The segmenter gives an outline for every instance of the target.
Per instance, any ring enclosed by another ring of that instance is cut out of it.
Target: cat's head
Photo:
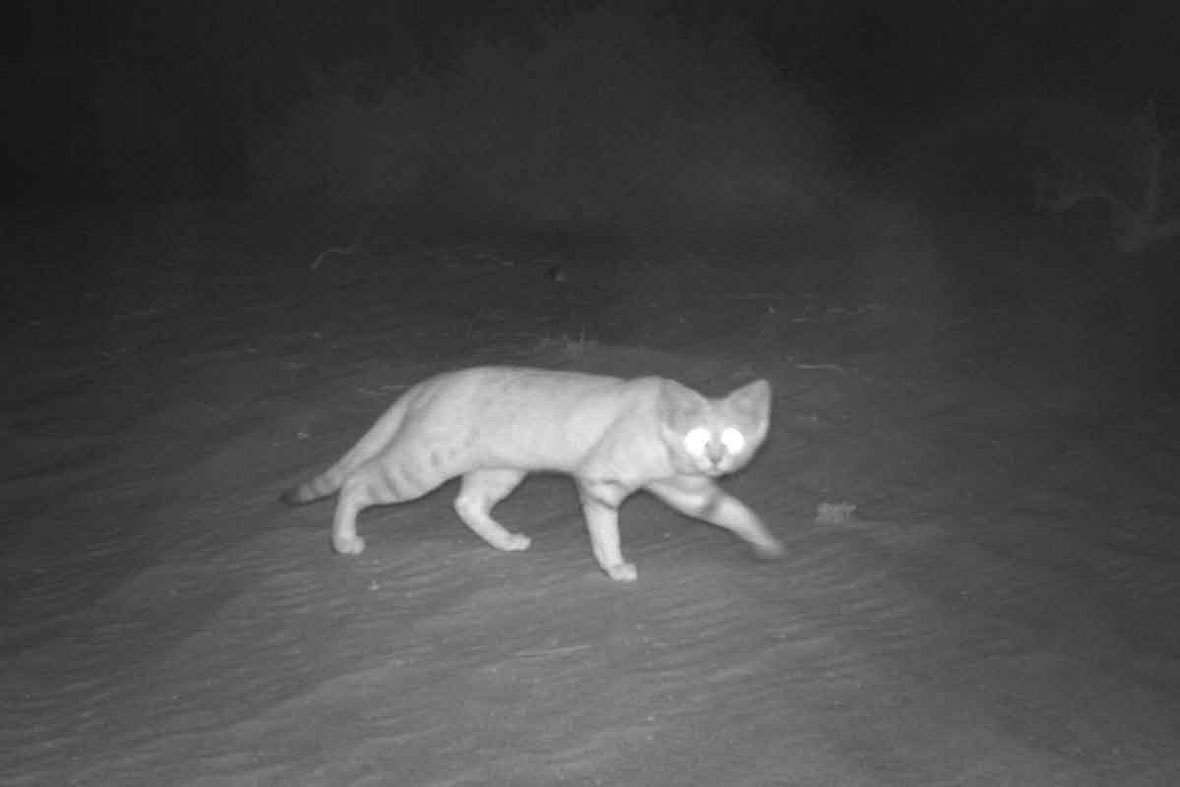
[[[674,381],[664,380],[661,404],[661,428],[663,439],[671,452],[675,467],[680,472],[716,477],[733,472],[747,463],[766,437],[770,419],[771,388],[767,380],[758,380],[735,390],[723,398],[710,399]]]

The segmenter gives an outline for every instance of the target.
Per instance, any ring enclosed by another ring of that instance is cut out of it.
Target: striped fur
[[[527,536],[507,530],[491,516],[491,509],[533,471],[554,471],[569,474],[577,480],[595,557],[603,570],[615,580],[635,580],[635,567],[623,559],[619,545],[617,508],[628,495],[643,488],[685,514],[724,527],[750,543],[762,557],[778,556],[783,549],[752,510],[720,489],[714,479],[744,467],[762,443],[769,427],[770,387],[766,381],[753,382],[719,399],[710,399],[672,380],[655,377],[629,379],[518,367],[477,367],[432,377],[407,390],[344,456],[324,472],[284,493],[283,501],[298,505],[338,493],[332,536],[333,547],[341,554],[360,554],[365,542],[356,534],[356,517],[366,507],[415,500],[455,476],[463,479],[454,507],[460,519],[492,546],[505,551],[524,550],[531,544]]]

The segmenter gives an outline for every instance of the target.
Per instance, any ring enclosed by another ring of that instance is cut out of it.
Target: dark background
[[[363,71],[376,91],[417,69],[446,70],[476,41],[512,41],[527,48],[539,22],[612,5],[601,3],[321,2],[241,3],[216,0],[198,3],[25,3],[7,27],[5,199],[61,201],[121,198],[240,197],[251,192],[249,154],[260,129],[279,121],[311,93],[314,76],[349,68]],[[1164,123],[1174,129],[1178,113],[1176,76],[1180,71],[1177,11],[1168,3],[980,2],[892,3],[798,1],[794,2],[633,2],[612,4],[625,15],[674,18],[707,36],[746,35],[772,64],[834,122],[836,134],[860,163],[872,164],[908,134],[982,97],[1055,96],[1096,103],[1106,111],[1130,113],[1154,99]]]
[[[701,232],[735,241],[770,237],[784,275],[827,282],[827,292],[927,313],[927,323],[980,324],[988,348],[1027,345],[1036,364],[1067,355],[1086,378],[1124,378],[1174,391],[1180,378],[1175,240],[1180,234],[1180,14],[1166,3],[941,2],[937,3],[723,2],[408,3],[358,1],[343,3],[26,4],[10,26],[4,193],[17,273],[4,284],[7,301],[34,314],[53,309],[46,294],[92,277],[106,290],[132,260],[209,281],[220,253],[195,251],[211,238],[232,245],[227,222],[280,256],[314,258],[325,249],[380,250],[382,237],[396,244],[421,231],[453,242],[467,231],[539,238],[572,257],[584,239],[672,239],[692,246]],[[567,261],[610,292],[663,290],[616,254],[612,263]],[[167,238],[168,255],[94,254],[131,236]],[[178,262],[172,246],[195,233],[202,239]]]

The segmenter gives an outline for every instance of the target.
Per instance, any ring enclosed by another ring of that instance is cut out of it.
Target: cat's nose
[[[724,454],[707,451],[705,458],[707,466],[704,470],[711,475],[719,475],[722,471],[722,464],[724,460]]]

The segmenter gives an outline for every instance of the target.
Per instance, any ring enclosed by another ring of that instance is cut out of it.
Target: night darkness
[[[1180,6],[1168,3],[759,1],[507,2],[103,2],[8,9],[3,217],[6,472],[0,478],[4,618],[0,636],[0,779],[5,784],[1180,785],[1180,276]],[[356,538],[329,538],[332,503],[285,507],[279,495],[329,467],[406,391],[407,412],[376,458],[333,481],[357,500],[394,500],[365,510]],[[758,419],[725,394],[772,390],[767,441],[715,488],[680,455],[692,430],[713,452],[749,441]],[[513,371],[460,400],[414,384],[446,371],[489,365],[623,377],[561,394],[564,376]],[[483,479],[428,489],[424,477],[465,450],[484,457]],[[469,523],[499,499],[486,486],[530,474],[493,512],[518,538]],[[608,519],[617,509],[623,557],[612,560]],[[542,462],[542,443],[570,454]]]
[[[362,70],[377,92],[417,69],[448,70],[477,41],[511,41],[522,47],[538,46],[537,29],[545,21],[605,5],[598,3],[398,3],[386,2],[241,4],[214,2],[163,6],[134,3],[92,4],[64,13],[42,3],[26,8],[24,21],[10,26],[9,100],[7,197],[11,200],[92,200],[160,197],[239,198],[249,192],[249,149],[254,137],[307,99],[317,75]],[[1174,126],[1180,57],[1174,45],[1180,22],[1167,4],[971,3],[778,3],[637,2],[616,4],[627,13],[671,17],[706,35],[738,33],[748,36],[785,80],[798,86],[835,121],[837,137],[854,142],[853,156],[883,157],[917,127],[955,121],[955,113],[974,100],[1059,97],[1099,105],[1107,112],[1129,114],[1153,100]],[[126,177],[128,169],[144,169],[141,178]]]

